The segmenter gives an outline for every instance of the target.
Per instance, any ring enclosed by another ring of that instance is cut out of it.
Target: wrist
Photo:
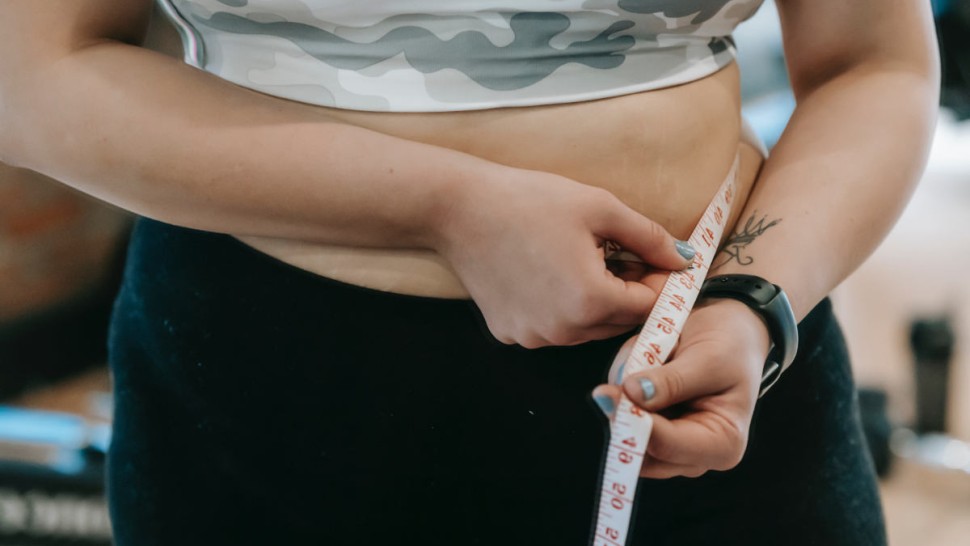
[[[431,175],[438,179],[428,199],[428,205],[414,221],[420,231],[418,235],[423,247],[432,249],[443,256],[456,246],[462,244],[473,230],[470,225],[474,223],[476,209],[487,205],[486,193],[491,182],[501,175],[495,172],[508,168],[491,162],[463,154],[458,154],[457,160],[440,164],[438,169]]]
[[[769,352],[772,344],[769,329],[764,319],[748,306],[741,302],[733,299],[719,298],[698,299],[693,312],[716,312],[719,320],[732,326],[733,331],[745,341],[745,346],[753,348],[761,359],[765,358]]]
[[[734,300],[748,307],[763,320],[771,340],[772,347],[765,365],[761,389],[761,396],[768,390],[794,360],[798,346],[798,333],[796,320],[787,296],[781,288],[764,279],[751,275],[719,275],[706,280],[699,295],[701,299],[713,298]]]

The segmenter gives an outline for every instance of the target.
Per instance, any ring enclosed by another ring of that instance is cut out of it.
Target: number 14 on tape
[[[714,257],[733,201],[738,164],[737,160],[688,240],[697,251],[692,269],[671,273],[636,341],[624,367],[624,376],[664,363],[675,346],[682,328],[699,293],[701,284]],[[601,488],[592,546],[625,546],[629,536],[637,486],[652,428],[652,417],[623,395],[610,423],[609,444],[601,478]]]

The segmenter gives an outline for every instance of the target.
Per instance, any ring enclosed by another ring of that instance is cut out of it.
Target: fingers
[[[649,313],[657,298],[657,292],[645,285],[635,281],[626,281],[614,277],[606,279],[603,293],[598,296],[598,304],[609,312],[600,319],[604,322],[614,324],[625,324],[631,327],[642,325],[646,320]]]
[[[704,396],[710,396],[726,390],[735,385],[736,378],[730,367],[713,364],[699,354],[686,352],[677,358],[676,363],[646,370],[623,380],[623,390],[632,402],[652,412],[660,411],[676,404]]]
[[[633,336],[622,345],[618,351],[609,369],[607,381],[609,385],[619,385],[622,380],[626,362],[630,355],[637,339],[637,336]],[[618,392],[621,389],[617,388]]]
[[[618,387],[606,385],[602,385],[593,390],[592,395],[592,400],[607,419],[612,419],[620,400],[621,392]]]
[[[652,414],[653,428],[647,450],[648,456],[640,473],[643,477],[662,479],[678,476],[697,477],[709,470],[727,470],[737,465],[743,456],[747,442],[747,426],[740,421],[734,422],[715,413],[694,413],[677,419],[669,419],[659,414]],[[616,386],[602,385],[593,390],[592,400],[606,419],[611,420],[620,404],[620,390]]]
[[[701,411],[672,420],[659,415],[654,415],[653,430],[646,452],[657,461],[684,467],[693,467],[716,470],[727,470],[736,466],[744,455],[748,436],[748,419],[732,419],[721,413],[710,411]]]
[[[644,469],[644,476],[662,478],[675,475],[696,476],[707,470],[726,470],[738,465],[746,448],[751,418],[756,398],[760,353],[747,351],[731,337],[718,336],[705,328],[702,336],[696,336],[678,349],[675,359],[664,366],[645,370],[624,379],[621,388],[630,401],[654,415],[653,429],[647,451],[652,460]],[[612,391],[602,388],[597,391],[612,396]]]
[[[743,456],[747,443],[748,430],[747,419],[732,419],[717,411],[699,411],[672,420],[661,414],[652,414],[653,426],[647,449],[648,458],[641,470],[640,476],[660,479],[678,476],[697,477],[709,470],[727,470],[737,465]],[[592,400],[606,418],[610,421],[620,404],[621,391],[619,387],[611,385],[599,385],[592,393]]]
[[[564,330],[560,333],[555,333],[547,335],[527,334],[519,337],[507,336],[495,336],[498,341],[507,345],[519,345],[527,349],[533,349],[551,346],[572,346],[595,340],[608,339],[630,331],[633,326],[625,324],[606,324],[601,326],[586,327],[572,332]]]
[[[690,400],[690,411],[673,420],[657,414],[647,452],[656,459],[679,465],[721,470],[731,468],[739,462],[747,442],[747,428],[751,413],[734,399],[743,399],[744,387],[739,387],[736,375],[727,365],[706,365],[686,353],[671,364],[639,373],[624,380],[622,388],[632,402],[652,412],[659,412]],[[717,396],[733,389],[736,395]]]
[[[617,199],[607,197],[608,203],[594,220],[591,227],[598,236],[616,242],[626,250],[642,258],[646,263],[669,270],[680,270],[689,266],[697,252],[686,242],[677,240],[661,226],[630,208]]]
[[[531,340],[518,340],[519,343],[528,348],[549,345],[569,346],[589,341],[611,338],[642,326],[657,299],[657,291],[637,281],[624,281],[602,270],[589,274],[594,277],[586,290],[581,290],[572,295],[573,302],[569,306],[568,321],[543,333],[539,329]]]
[[[640,472],[640,477],[655,479],[667,479],[675,477],[685,477],[694,478],[699,477],[710,469],[698,466],[677,464],[651,459],[648,455]]]

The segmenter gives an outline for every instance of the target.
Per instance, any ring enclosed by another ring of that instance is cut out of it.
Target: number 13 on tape
[[[675,346],[681,330],[699,293],[701,284],[713,259],[727,219],[735,193],[735,183],[738,164],[737,160],[688,241],[697,251],[692,269],[671,273],[636,341],[624,367],[624,375],[629,375],[664,363]],[[600,495],[592,542],[592,546],[625,546],[630,534],[637,485],[652,427],[652,417],[636,405],[623,395],[610,423],[607,453],[602,472]]]

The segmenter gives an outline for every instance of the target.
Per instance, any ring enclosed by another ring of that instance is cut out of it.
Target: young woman
[[[927,1],[778,0],[797,111],[769,160],[743,129],[730,31],[760,5],[758,0],[592,0],[349,2],[330,0],[177,0],[163,4],[184,30],[189,61],[204,71],[138,48],[151,10],[150,0],[5,0],[0,9],[0,159],[33,168],[146,217],[135,231],[111,340],[117,407],[108,483],[118,544],[583,544],[589,540],[604,436],[587,397],[657,298],[658,270],[607,267],[603,246],[614,242],[659,270],[686,268],[695,250],[682,243],[737,159],[740,202],[728,223],[735,226],[713,274],[754,274],[787,291],[802,341],[798,358],[754,412],[760,378],[772,339],[762,317],[734,298],[702,299],[683,329],[679,347],[666,367],[629,378],[622,386],[633,401],[656,414],[631,544],[884,544],[875,483],[858,430],[845,351],[825,296],[868,255],[889,229],[920,175],[933,122],[938,88],[935,46]],[[597,390],[604,408],[620,387]]]

